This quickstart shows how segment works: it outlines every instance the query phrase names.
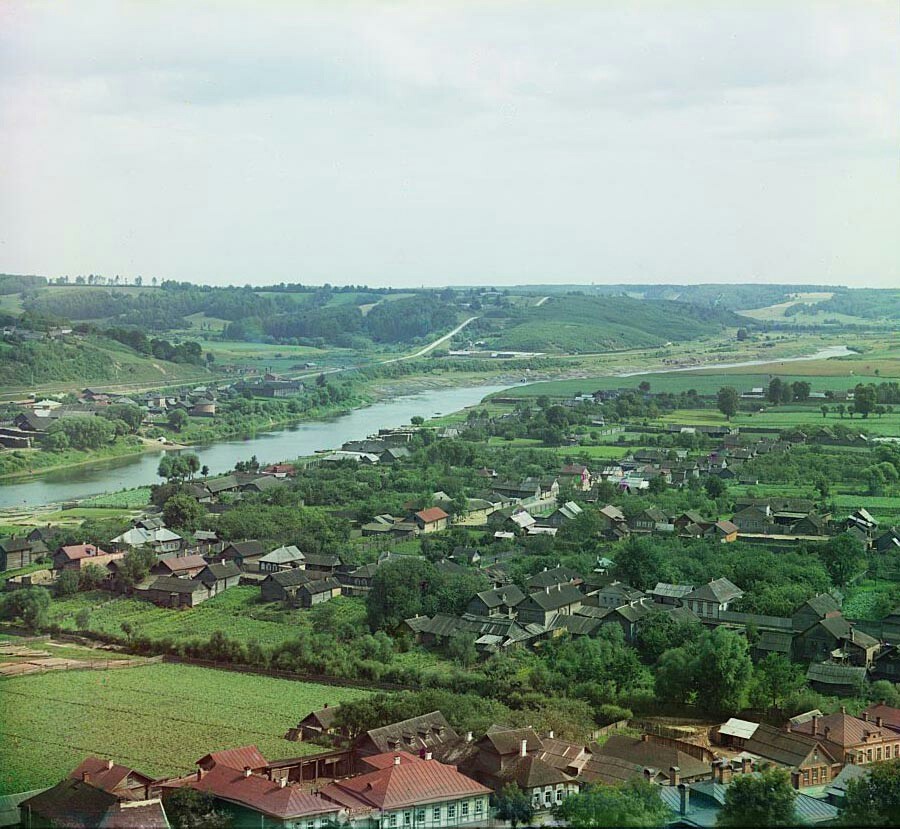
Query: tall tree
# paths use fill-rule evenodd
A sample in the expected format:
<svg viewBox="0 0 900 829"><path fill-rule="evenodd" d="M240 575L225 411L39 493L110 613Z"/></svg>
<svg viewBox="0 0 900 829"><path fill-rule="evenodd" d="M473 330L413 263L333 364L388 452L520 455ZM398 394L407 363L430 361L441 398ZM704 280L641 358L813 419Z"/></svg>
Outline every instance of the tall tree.
<svg viewBox="0 0 900 829"><path fill-rule="evenodd" d="M619 786L599 785L590 785L577 794L566 797L553 811L555 816L566 825L581 827L660 827L665 826L672 813L659 797L657 787L643 780L634 780Z"/></svg>
<svg viewBox="0 0 900 829"><path fill-rule="evenodd" d="M848 826L883 827L893 827L900 826L900 760L894 760L871 764L866 767L869 773L867 778L861 778L850 781L841 811L842 823Z"/></svg>
<svg viewBox="0 0 900 829"><path fill-rule="evenodd" d="M510 826L514 829L519 825L529 826L532 822L534 815L534 810L526 793L515 783L507 783L497 797L496 808L497 806L496 816L501 820L509 822Z"/></svg>
<svg viewBox="0 0 900 829"><path fill-rule="evenodd" d="M795 815L795 792L791 785L788 773L784 769L772 768L763 771L757 775L739 775L727 789L723 806L718 818L717 825L723 827L793 827L799 823Z"/></svg>
<svg viewBox="0 0 900 829"><path fill-rule="evenodd" d="M819 546L818 553L835 586L842 588L856 575L860 572L865 565L865 556L862 544L847 533L842 533Z"/></svg>
<svg viewBox="0 0 900 829"><path fill-rule="evenodd" d="M737 413L740 400L739 394L735 388L730 386L719 388L717 395L717 407L729 420Z"/></svg>

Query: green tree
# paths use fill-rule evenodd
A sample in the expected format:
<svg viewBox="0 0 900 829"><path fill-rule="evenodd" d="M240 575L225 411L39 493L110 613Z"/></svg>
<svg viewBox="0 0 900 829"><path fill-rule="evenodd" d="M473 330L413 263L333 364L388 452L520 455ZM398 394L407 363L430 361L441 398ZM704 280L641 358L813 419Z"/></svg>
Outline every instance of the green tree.
<svg viewBox="0 0 900 829"><path fill-rule="evenodd" d="M661 827L665 825L672 813L659 797L657 787L643 780L634 780L618 786L591 784L577 793L567 797L553 809L553 814L566 825L581 827Z"/></svg>
<svg viewBox="0 0 900 829"><path fill-rule="evenodd" d="M735 388L730 386L726 386L719 389L717 396L717 407L726 417L729 421L737 412L739 407L740 398L739 394Z"/></svg>
<svg viewBox="0 0 900 829"><path fill-rule="evenodd" d="M497 797L496 802L497 811L496 816L501 820L509 822L513 829L519 825L527 826L531 824L534 816L534 810L526 793L514 783L507 783Z"/></svg>
<svg viewBox="0 0 900 829"><path fill-rule="evenodd" d="M19 619L23 626L34 632L40 632L47 624L49 620L49 610L51 603L50 593L44 587L30 587L15 591L3 597L0 606L0 617L11 620Z"/></svg>
<svg viewBox="0 0 900 829"><path fill-rule="evenodd" d="M373 579L372 587L366 599L367 613L370 628L374 630L395 628L406 619L427 611L424 594L433 588L434 583L438 580L438 574L433 565L425 560L410 556L405 556L389 562L378 568Z"/></svg>
<svg viewBox="0 0 900 829"><path fill-rule="evenodd" d="M842 533L819 546L818 551L819 557L829 574L834 585L840 588L844 588L850 580L860 572L865 566L865 556L862 544L847 533Z"/></svg>
<svg viewBox="0 0 900 829"><path fill-rule="evenodd" d="M788 772L778 768L772 768L763 771L757 775L738 775L727 789L724 803L716 825L724 827L795 827L798 822L795 816L795 792L791 785Z"/></svg>
<svg viewBox="0 0 900 829"><path fill-rule="evenodd" d="M156 558L152 550L145 548L137 548L126 552L121 561L121 567L119 575L125 587L133 587L148 577L150 568L155 562Z"/></svg>
<svg viewBox="0 0 900 829"><path fill-rule="evenodd" d="M718 498L726 492L727 488L722 479L715 475L711 475L706 480L704 484L704 488L709 498L714 500Z"/></svg>
<svg viewBox="0 0 900 829"><path fill-rule="evenodd" d="M752 663L749 655L747 642L744 637L723 627L719 627L704 634L700 641L696 665L697 673L696 677L697 687L704 690L698 697L699 706L709 712L720 714L731 713L741 710L745 704L752 672Z"/></svg>
<svg viewBox="0 0 900 829"><path fill-rule="evenodd" d="M800 402L808 401L811 391L811 386L809 382L805 381L795 381L791 383L791 392L793 400Z"/></svg>
<svg viewBox="0 0 900 829"><path fill-rule="evenodd" d="M189 418L186 412L180 408L175 408L169 414L167 420L169 426L175 431L180 432L188 423Z"/></svg>
<svg viewBox="0 0 900 829"><path fill-rule="evenodd" d="M755 666L753 679L752 702L760 707L769 704L773 708L803 686L804 679L801 667L794 664L782 654L772 652Z"/></svg>
<svg viewBox="0 0 900 829"><path fill-rule="evenodd" d="M853 410L858 413L862 414L863 418L867 418L869 414L874 410L877 402L877 392L874 384L857 384L854 388L854 393Z"/></svg>
<svg viewBox="0 0 900 829"><path fill-rule="evenodd" d="M656 584L660 579L663 563L663 557L659 547L655 542L647 538L639 538L635 536L630 536L616 554L616 574L625 582L639 589L646 589Z"/></svg>
<svg viewBox="0 0 900 829"><path fill-rule="evenodd" d="M869 773L868 777L855 779L850 781L841 811L842 824L849 826L895 827L900 825L900 760L894 759L886 762L870 764L866 767Z"/></svg>
<svg viewBox="0 0 900 829"><path fill-rule="evenodd" d="M57 579L56 586L56 591L58 596L63 597L71 596L77 592L79 588L79 576L78 571L71 569L62 572Z"/></svg>
<svg viewBox="0 0 900 829"><path fill-rule="evenodd" d="M88 591L98 589L106 582L108 571L96 564L88 564L82 568L79 574L78 588L84 591Z"/></svg>
<svg viewBox="0 0 900 829"><path fill-rule="evenodd" d="M86 631L89 627L91 616L90 608L82 607L75 616L76 626L79 631Z"/></svg>
<svg viewBox="0 0 900 829"><path fill-rule="evenodd" d="M822 414L823 418L826 418L829 410L829 406L824 404L820 406L820 410Z"/></svg>
<svg viewBox="0 0 900 829"><path fill-rule="evenodd" d="M192 532L199 528L206 511L204 507L196 499L185 493L173 495L163 506L163 515L166 525L181 531Z"/></svg>
<svg viewBox="0 0 900 829"><path fill-rule="evenodd" d="M782 379L775 377L770 380L767 389L766 396L769 402L775 405L779 404L782 400L784 385Z"/></svg>
<svg viewBox="0 0 900 829"><path fill-rule="evenodd" d="M173 829L229 829L232 825L232 818L225 813L217 810L215 797L206 792L202 792L185 786L175 789L166 799L165 804L166 812Z"/></svg>

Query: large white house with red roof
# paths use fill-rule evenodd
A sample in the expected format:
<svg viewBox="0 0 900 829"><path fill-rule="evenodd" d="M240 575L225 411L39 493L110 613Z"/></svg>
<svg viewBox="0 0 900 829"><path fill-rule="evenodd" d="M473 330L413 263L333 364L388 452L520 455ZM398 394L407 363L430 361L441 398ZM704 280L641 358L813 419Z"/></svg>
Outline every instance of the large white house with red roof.
<svg viewBox="0 0 900 829"><path fill-rule="evenodd" d="M370 815L370 825L384 829L395 827L443 827L487 824L490 817L489 805L490 789L462 774L453 766L434 760L429 751L421 758L404 750L368 756L362 762L373 770L348 779L334 781L320 789L320 796L345 808L350 816Z"/></svg>

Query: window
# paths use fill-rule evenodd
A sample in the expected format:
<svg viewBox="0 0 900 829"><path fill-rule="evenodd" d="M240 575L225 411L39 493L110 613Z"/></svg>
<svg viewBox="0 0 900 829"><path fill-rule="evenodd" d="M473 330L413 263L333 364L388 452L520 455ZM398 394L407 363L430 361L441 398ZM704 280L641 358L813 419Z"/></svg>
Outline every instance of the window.
<svg viewBox="0 0 900 829"><path fill-rule="evenodd" d="M483 801L480 799L475 802L475 814L480 815L483 810Z"/></svg>
<svg viewBox="0 0 900 829"><path fill-rule="evenodd" d="M896 758L900 757L900 744L895 744L894 747L894 757Z"/></svg>
<svg viewBox="0 0 900 829"><path fill-rule="evenodd" d="M441 817L441 810L440 806L433 807L432 817L434 821L440 821Z"/></svg>
<svg viewBox="0 0 900 829"><path fill-rule="evenodd" d="M551 805L552 803L552 791L548 790L547 792L546 790L544 797L544 801L546 805Z"/></svg>
<svg viewBox="0 0 900 829"><path fill-rule="evenodd" d="M816 783L817 785L819 772L818 768L813 768L812 771L812 782L815 786Z"/></svg>
<svg viewBox="0 0 900 829"><path fill-rule="evenodd" d="M561 803L563 798L563 790L561 789L557 789L556 794L556 801L557 803Z"/></svg>
<svg viewBox="0 0 900 829"><path fill-rule="evenodd" d="M410 826L412 822L412 813L408 811L404 813L403 818L404 826Z"/></svg>
<svg viewBox="0 0 900 829"><path fill-rule="evenodd" d="M426 817L426 813L424 809L420 809L416 811L416 823L420 824L424 823Z"/></svg>
<svg viewBox="0 0 900 829"><path fill-rule="evenodd" d="M880 746L876 751L876 759L881 761L882 757L882 750Z"/></svg>
<svg viewBox="0 0 900 829"><path fill-rule="evenodd" d="M447 819L455 819L456 815L456 804L448 804L447 809Z"/></svg>
<svg viewBox="0 0 900 829"><path fill-rule="evenodd" d="M397 825L397 815L395 814L391 814L389 820L389 824L392 828L393 827Z"/></svg>
<svg viewBox="0 0 900 829"><path fill-rule="evenodd" d="M468 801L461 803L461 813L462 817L467 817L469 813L469 805Z"/></svg>

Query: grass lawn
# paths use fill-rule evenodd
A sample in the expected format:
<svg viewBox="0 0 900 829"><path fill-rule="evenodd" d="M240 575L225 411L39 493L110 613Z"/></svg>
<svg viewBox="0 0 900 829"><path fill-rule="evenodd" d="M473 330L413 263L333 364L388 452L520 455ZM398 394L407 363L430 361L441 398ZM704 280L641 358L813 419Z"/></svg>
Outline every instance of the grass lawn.
<svg viewBox="0 0 900 829"><path fill-rule="evenodd" d="M127 621L132 626L134 634L155 639L169 638L176 642L207 638L217 630L243 642L256 641L265 646L276 646L295 637L298 628L308 623L308 610L285 610L280 603L267 604L259 601L259 589L251 585L232 588L194 608L179 610L161 608L142 600L123 598L110 598L110 594L99 591L78 594L72 597L53 602L50 610L51 620L69 630L76 630L75 616L85 607L91 611L87 630L123 636L122 623ZM354 600L341 598L334 601L349 602Z"/></svg>
<svg viewBox="0 0 900 829"><path fill-rule="evenodd" d="M254 744L271 760L315 752L316 746L283 740L284 733L311 710L366 696L366 691L179 665L158 664L108 671L57 672L0 680L0 730L5 748L0 766L0 796L54 784L90 753L114 759L157 777L193 771L195 761L211 750Z"/></svg>

